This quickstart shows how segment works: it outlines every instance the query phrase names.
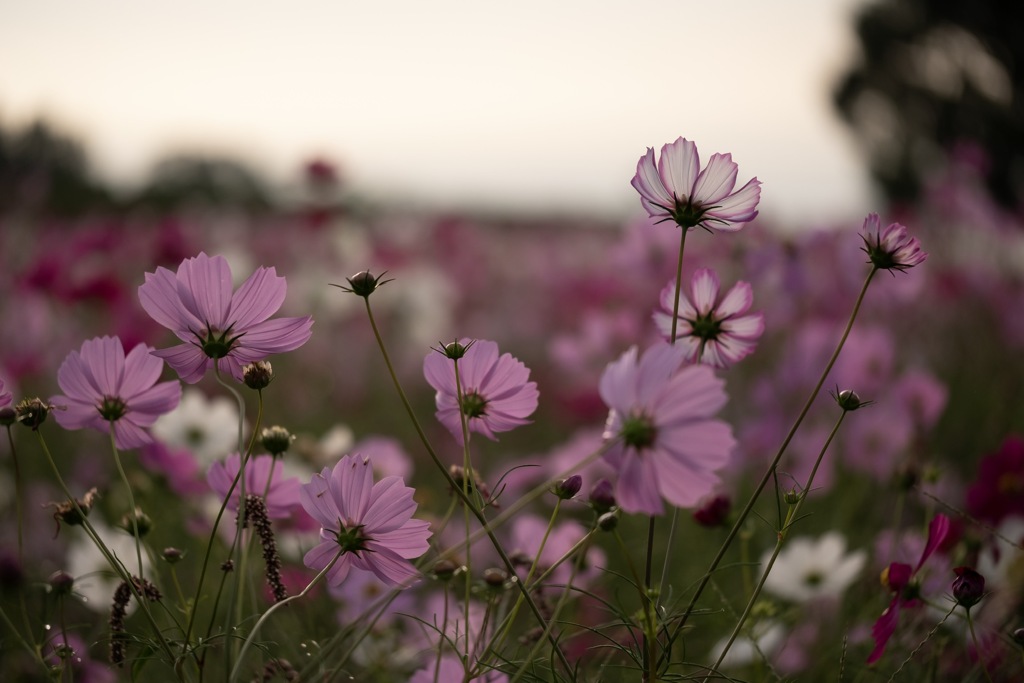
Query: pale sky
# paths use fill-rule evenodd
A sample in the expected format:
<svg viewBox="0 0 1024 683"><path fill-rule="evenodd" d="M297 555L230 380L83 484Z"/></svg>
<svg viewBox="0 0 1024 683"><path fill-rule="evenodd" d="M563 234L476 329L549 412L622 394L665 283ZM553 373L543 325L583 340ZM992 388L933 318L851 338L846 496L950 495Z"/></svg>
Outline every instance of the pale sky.
<svg viewBox="0 0 1024 683"><path fill-rule="evenodd" d="M339 162L352 184L381 200L532 209L587 210L621 217L641 210L629 180L643 151L683 136L695 141L704 159L714 152L732 152L742 183L755 174L763 183L761 213L784 223L860 217L877 207L853 140L831 110L830 90L855 53L851 16L864 0L632 0L520 0L515 3L459 0L373 2L337 0L183 0L161 3L132 0L0 0L0 120L10 127L42 115L83 139L96 166L110 179L136 181L160 155L182 150L219 152L241 157L279 183L294 178L302 162L317 155Z"/></svg>

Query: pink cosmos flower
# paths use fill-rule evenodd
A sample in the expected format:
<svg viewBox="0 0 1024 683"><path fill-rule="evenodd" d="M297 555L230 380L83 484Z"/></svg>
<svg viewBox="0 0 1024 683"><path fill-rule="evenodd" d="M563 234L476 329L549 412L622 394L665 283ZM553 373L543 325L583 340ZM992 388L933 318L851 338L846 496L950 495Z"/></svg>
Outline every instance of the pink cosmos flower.
<svg viewBox="0 0 1024 683"><path fill-rule="evenodd" d="M182 262L176 274L163 267L145 275L145 283L139 287L139 298L144 309L157 322L171 330L186 343L154 352L176 370L184 381L196 384L219 358L222 368L226 368L238 381L242 381L242 367L276 353L291 351L303 345L311 336L311 316L269 319L282 305L287 289L285 278L276 276L275 268L259 268L232 294L232 274L225 258L201 253Z"/></svg>
<svg viewBox="0 0 1024 683"><path fill-rule="evenodd" d="M921 250L919 239L908 237L906 227L898 223L892 223L882 230L879 216L872 212L865 219L861 236L865 244L862 249L868 254L870 262L879 269L904 271L925 261L928 255Z"/></svg>
<svg viewBox="0 0 1024 683"><path fill-rule="evenodd" d="M654 149L650 148L639 160L636 173L630 184L641 194L641 203L651 217L661 221L672 220L685 230L697 226L729 232L737 231L758 215L756 209L760 196L760 182L754 177L738 190L734 191L738 168L729 154L713 154L705 168L701 171L699 157L695 144L681 137L673 143L663 145L656 169Z"/></svg>
<svg viewBox="0 0 1024 683"><path fill-rule="evenodd" d="M492 341L479 341L460 340L459 345L466 351L458 361L459 377L462 389L461 412L467 416L468 431L480 433L492 440L496 440L495 432L503 432L528 423L527 417L536 410L539 395L536 383L528 380L530 370L507 352L499 357L497 344ZM428 382L436 391L437 419L446 426L461 445L463 441L460 411L455 379L455 361L442 353L432 352L424 360L424 374Z"/></svg>
<svg viewBox="0 0 1024 683"><path fill-rule="evenodd" d="M692 507L713 490L719 479L714 473L726 464L735 442L730 426L712 416L727 402L723 383L708 366L689 366L681 369L686 353L682 347L659 343L649 348L639 359L636 346L607 367L600 380L599 393L610 409L603 437L614 440L604 457L619 471L615 495L621 508L631 513L662 514L662 498L674 506Z"/></svg>
<svg viewBox="0 0 1024 683"><path fill-rule="evenodd" d="M907 563L893 562L883 571L882 581L894 594L891 603L872 627L872 635L875 641L875 647L867 659L868 664L876 662L882 655L888 641L895 632L901 607L913 607L919 604L919 585L913 579L924 563L944 541L950 530L950 519L941 513L936 515L929 526L929 532L927 541L917 565L912 568Z"/></svg>
<svg viewBox="0 0 1024 683"><path fill-rule="evenodd" d="M144 345L135 346L126 357L120 338L107 336L84 341L80 351L71 351L58 370L58 384L65 394L52 397L49 402L57 408L52 413L59 424L70 431L88 427L105 433L113 426L116 446L121 449L133 448L152 442L152 438L145 428L152 426L158 417L174 409L181 399L181 384L177 381L157 383L163 368L163 362L152 355L152 348Z"/></svg>
<svg viewBox="0 0 1024 683"><path fill-rule="evenodd" d="M762 313L745 315L752 303L752 287L744 281L737 282L719 302L719 280L714 270L702 269L695 272L691 281L692 302L681 292L678 313L676 344L686 349L686 360L691 363L699 362L718 368L726 368L752 353L764 329L764 317ZM672 319L676 283L672 281L662 290L660 298L661 310L656 311L653 316L656 325L666 341L671 339Z"/></svg>
<svg viewBox="0 0 1024 683"><path fill-rule="evenodd" d="M270 455L259 455L251 458L246 464L244 476L246 495L256 495L264 497L269 519L280 519L289 517L293 509L299 505L299 480L295 477L285 478L284 473L284 465L282 461ZM240 467L241 460L238 453L233 453L222 461L215 462L210 468L207 474L207 482L222 500L228 493ZM241 486L236 484L227 505L229 510L238 511Z"/></svg>
<svg viewBox="0 0 1024 683"><path fill-rule="evenodd" d="M411 519L418 505L413 500L414 489L406 486L400 477L387 477L374 484L372 465L368 457L346 455L331 469L325 468L308 483L300 486L300 501L307 512L321 525L320 544L305 554L305 566L320 572L341 554L326 576L329 586L339 586L353 567L372 572L384 583L401 588L408 588L419 574L409 561L427 551L430 534L428 522Z"/></svg>

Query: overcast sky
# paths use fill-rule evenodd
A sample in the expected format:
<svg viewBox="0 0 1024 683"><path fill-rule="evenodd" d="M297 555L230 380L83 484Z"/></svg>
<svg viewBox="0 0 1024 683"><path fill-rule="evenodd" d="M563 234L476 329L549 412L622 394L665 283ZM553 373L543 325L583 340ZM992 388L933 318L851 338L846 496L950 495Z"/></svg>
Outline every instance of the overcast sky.
<svg viewBox="0 0 1024 683"><path fill-rule="evenodd" d="M876 207L854 142L832 111L829 92L837 77L856 55L851 19L863 0L632 0L524 0L498 3L481 0L403 0L394 2L189 0L165 3L130 0L0 0L0 120L9 127L42 115L83 140L100 171L121 182L136 179L161 155L184 150L232 154L252 163L275 181L285 182L308 157L323 156L337 161L354 184L382 199L527 208L586 209L621 216L641 209L629 182L641 153L683 135L696 142L704 158L716 151L734 153L741 183L755 175L763 181L762 213L783 222L855 218Z"/></svg>

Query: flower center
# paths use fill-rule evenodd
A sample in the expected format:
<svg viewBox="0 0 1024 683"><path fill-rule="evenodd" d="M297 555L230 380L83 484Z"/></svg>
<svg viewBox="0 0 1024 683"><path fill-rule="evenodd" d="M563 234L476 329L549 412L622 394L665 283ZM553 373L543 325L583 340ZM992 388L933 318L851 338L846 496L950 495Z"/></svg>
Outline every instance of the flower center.
<svg viewBox="0 0 1024 683"><path fill-rule="evenodd" d="M337 542L343 552L354 552L366 550L365 542L372 540L363 535L363 531L364 525L357 525L348 530L339 518L339 531L335 532Z"/></svg>
<svg viewBox="0 0 1024 683"><path fill-rule="evenodd" d="M691 321L692 335L704 341L711 341L717 339L721 331L721 322L713 317L712 312L704 316L698 316L695 320Z"/></svg>
<svg viewBox="0 0 1024 683"><path fill-rule="evenodd" d="M818 571L811 571L804 576L804 583L809 586L814 587L821 585L824 581L824 575Z"/></svg>
<svg viewBox="0 0 1024 683"><path fill-rule="evenodd" d="M207 327L205 337L197 333L193 332L199 340L199 344L206 356L213 359L217 359L226 357L234 347L236 341L243 335L231 336L231 328L229 327L226 331L222 332L211 327Z"/></svg>
<svg viewBox="0 0 1024 683"><path fill-rule="evenodd" d="M699 205L692 204L689 200L682 200L675 197L675 206L670 212L674 221L686 230L700 225L703 220L704 215L710 207L703 207Z"/></svg>
<svg viewBox="0 0 1024 683"><path fill-rule="evenodd" d="M462 411L467 417L472 418L483 417L486 413L487 400L475 392L471 392L463 395L460 405Z"/></svg>
<svg viewBox="0 0 1024 683"><path fill-rule="evenodd" d="M657 435L657 429L650 418L642 414L631 416L625 419L622 427L621 434L625 444L638 450L643 450L653 445Z"/></svg>
<svg viewBox="0 0 1024 683"><path fill-rule="evenodd" d="M105 396L101 404L98 409L103 419L110 421L115 421L124 416L127 411L126 403L121 398Z"/></svg>

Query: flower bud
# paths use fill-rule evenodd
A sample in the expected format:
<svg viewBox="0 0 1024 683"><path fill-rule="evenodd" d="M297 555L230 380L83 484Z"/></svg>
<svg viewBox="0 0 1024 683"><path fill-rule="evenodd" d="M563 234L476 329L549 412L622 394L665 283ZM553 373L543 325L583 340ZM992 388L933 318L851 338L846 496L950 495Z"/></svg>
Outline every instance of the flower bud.
<svg viewBox="0 0 1024 683"><path fill-rule="evenodd" d="M277 425L263 429L260 436L263 447L273 456L279 456L286 452L289 448L294 439L287 429Z"/></svg>
<svg viewBox="0 0 1024 683"><path fill-rule="evenodd" d="M138 538L144 538L153 528L153 520L138 507L133 514L129 512L122 516L118 526L131 535L135 535L137 527Z"/></svg>
<svg viewBox="0 0 1024 683"><path fill-rule="evenodd" d="M17 411L12 407L6 406L0 409L0 426L9 427L17 421Z"/></svg>
<svg viewBox="0 0 1024 683"><path fill-rule="evenodd" d="M854 411L863 406L863 404L858 394L851 390L843 390L835 397L840 408L845 411Z"/></svg>
<svg viewBox="0 0 1024 683"><path fill-rule="evenodd" d="M52 407L38 398L21 400L15 407L17 420L34 431L45 421Z"/></svg>
<svg viewBox="0 0 1024 683"><path fill-rule="evenodd" d="M432 572L433 576L438 580L446 582L451 579L463 569L453 561L448 559L444 559L436 562L433 567Z"/></svg>
<svg viewBox="0 0 1024 683"><path fill-rule="evenodd" d="M84 497L75 501L68 500L61 503L48 503L55 508L53 517L57 524L57 533L59 533L61 522L73 526L82 525L84 521L84 517L89 515L95 500L98 496L97 489L94 487L87 492Z"/></svg>
<svg viewBox="0 0 1024 683"><path fill-rule="evenodd" d="M731 510L731 500L726 494L718 494L704 500L698 509L693 512L693 517L696 522L702 526L711 528L724 525Z"/></svg>
<svg viewBox="0 0 1024 683"><path fill-rule="evenodd" d="M784 494L784 500L787 505L795 505L803 498L803 494L795 489L791 489Z"/></svg>
<svg viewBox="0 0 1024 683"><path fill-rule="evenodd" d="M70 594L75 580L69 573L59 570L51 574L48 580L49 588L54 594L63 596Z"/></svg>
<svg viewBox="0 0 1024 683"><path fill-rule="evenodd" d="M379 276L375 277L368 271L362 271L345 279L349 283L349 287L339 286L342 290L367 299L378 287L382 286L391 280L382 280L384 273Z"/></svg>
<svg viewBox="0 0 1024 683"><path fill-rule="evenodd" d="M494 589L505 588L505 583L508 579L508 573L504 570L500 568L489 568L484 570L483 575L484 582L490 587Z"/></svg>
<svg viewBox="0 0 1024 683"><path fill-rule="evenodd" d="M594 510L600 515L611 511L616 505L616 500L614 494L613 485L606 479L600 479L592 488L589 495L589 501Z"/></svg>
<svg viewBox="0 0 1024 683"><path fill-rule="evenodd" d="M457 360L463 358L466 352L471 344L464 345L457 341L447 343L441 347L441 351L448 359Z"/></svg>
<svg viewBox="0 0 1024 683"><path fill-rule="evenodd" d="M604 512L599 517L597 523L598 528L605 532L614 530L618 524L618 516L617 511Z"/></svg>
<svg viewBox="0 0 1024 683"><path fill-rule="evenodd" d="M175 564L182 560L185 556L186 552L180 549L173 547L168 547L163 550L162 555L163 559L170 564Z"/></svg>
<svg viewBox="0 0 1024 683"><path fill-rule="evenodd" d="M261 390L267 387L273 381L274 377L272 366L269 361L259 361L245 365L242 369L243 375L243 381L246 386L254 390Z"/></svg>
<svg viewBox="0 0 1024 683"><path fill-rule="evenodd" d="M1024 628L1017 628L1012 632L1011 636L1015 643L1016 643L1024 648Z"/></svg>
<svg viewBox="0 0 1024 683"><path fill-rule="evenodd" d="M985 581L984 577L971 568L962 566L953 569L957 576L952 585L953 595L959 605L968 609L979 602L984 595Z"/></svg>
<svg viewBox="0 0 1024 683"><path fill-rule="evenodd" d="M553 487L552 492L561 499L566 500L573 498L580 490L582 486L582 477L579 475L573 475L568 478L561 481Z"/></svg>

